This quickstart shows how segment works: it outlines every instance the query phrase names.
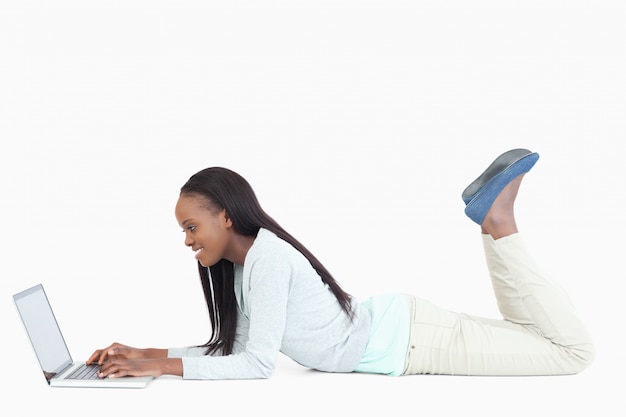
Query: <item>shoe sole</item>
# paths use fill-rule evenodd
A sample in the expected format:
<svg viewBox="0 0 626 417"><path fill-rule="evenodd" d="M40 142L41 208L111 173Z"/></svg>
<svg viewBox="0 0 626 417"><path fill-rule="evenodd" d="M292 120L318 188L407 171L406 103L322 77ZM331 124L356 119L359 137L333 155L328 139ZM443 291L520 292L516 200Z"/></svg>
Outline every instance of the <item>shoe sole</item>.
<svg viewBox="0 0 626 417"><path fill-rule="evenodd" d="M514 149L506 152L497 157L484 172L465 189L462 194L462 198L465 204L467 205L478 191L483 186L496 175L515 163L522 158L533 153L529 150L520 148L521 149Z"/></svg>

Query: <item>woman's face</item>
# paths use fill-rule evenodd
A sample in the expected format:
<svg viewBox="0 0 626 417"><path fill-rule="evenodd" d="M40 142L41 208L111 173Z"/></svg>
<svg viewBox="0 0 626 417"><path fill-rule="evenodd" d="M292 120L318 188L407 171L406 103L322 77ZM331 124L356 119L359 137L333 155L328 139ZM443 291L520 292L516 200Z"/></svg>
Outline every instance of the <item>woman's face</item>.
<svg viewBox="0 0 626 417"><path fill-rule="evenodd" d="M208 267L215 264L225 257L230 239L230 230L232 223L226 214L225 210L218 211L212 208L206 199L196 195L182 194L176 204L175 213L178 222L185 234L185 245L190 247L196 253L195 257L203 266Z"/></svg>

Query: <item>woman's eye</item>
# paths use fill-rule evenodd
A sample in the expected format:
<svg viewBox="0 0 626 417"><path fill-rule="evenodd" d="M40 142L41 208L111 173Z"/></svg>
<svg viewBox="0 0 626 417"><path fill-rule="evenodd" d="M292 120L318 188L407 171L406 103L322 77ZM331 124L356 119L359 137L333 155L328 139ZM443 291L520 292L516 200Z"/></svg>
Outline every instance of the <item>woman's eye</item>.
<svg viewBox="0 0 626 417"><path fill-rule="evenodd" d="M196 226L188 226L187 229L188 230L191 232L194 232L196 230Z"/></svg>

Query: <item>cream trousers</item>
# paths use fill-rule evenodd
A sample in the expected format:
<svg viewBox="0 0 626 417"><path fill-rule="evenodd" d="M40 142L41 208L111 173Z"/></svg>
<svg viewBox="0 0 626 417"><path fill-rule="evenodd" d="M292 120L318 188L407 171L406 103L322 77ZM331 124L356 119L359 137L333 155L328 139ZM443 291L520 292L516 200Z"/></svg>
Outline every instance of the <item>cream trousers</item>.
<svg viewBox="0 0 626 417"><path fill-rule="evenodd" d="M573 374L581 371L593 360L594 352L593 343L564 291L555 283L543 274L529 254L522 241L521 236L517 233L497 240L483 234L483 244L488 268L502 320L488 319L457 313L442 309L425 300L415 297L409 297L412 314L412 326L404 374L493 375L552 375Z"/></svg>

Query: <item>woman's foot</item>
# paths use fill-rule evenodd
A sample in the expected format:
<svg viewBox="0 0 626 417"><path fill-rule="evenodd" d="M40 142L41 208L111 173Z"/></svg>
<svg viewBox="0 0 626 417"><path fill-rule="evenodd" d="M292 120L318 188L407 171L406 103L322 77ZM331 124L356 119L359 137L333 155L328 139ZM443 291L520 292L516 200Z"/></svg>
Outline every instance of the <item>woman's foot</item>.
<svg viewBox="0 0 626 417"><path fill-rule="evenodd" d="M462 196L463 200L466 204L465 213L471 220L480 225L482 225L487 214L495 200L505 187L521 175L527 173L535 164L539 158L538 154L521 148L506 152L496 158L492 164L473 182L463 191Z"/></svg>
<svg viewBox="0 0 626 417"><path fill-rule="evenodd" d="M481 226L481 232L484 234L490 234L495 240L518 232L514 214L514 203L524 174L521 174L512 181L506 186L502 190L496 198L485 216Z"/></svg>

